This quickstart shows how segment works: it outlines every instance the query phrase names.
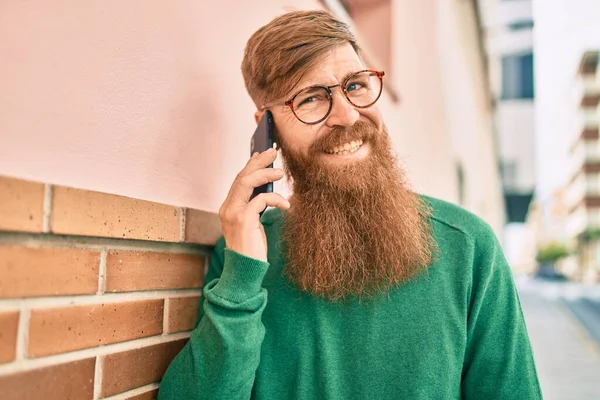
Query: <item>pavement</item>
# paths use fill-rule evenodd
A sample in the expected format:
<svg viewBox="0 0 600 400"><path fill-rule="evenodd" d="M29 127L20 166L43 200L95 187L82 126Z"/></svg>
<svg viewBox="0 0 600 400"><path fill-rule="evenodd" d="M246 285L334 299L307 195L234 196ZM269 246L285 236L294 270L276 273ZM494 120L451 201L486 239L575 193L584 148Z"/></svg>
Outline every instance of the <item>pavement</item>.
<svg viewBox="0 0 600 400"><path fill-rule="evenodd" d="M600 400L600 285L592 286L570 282L556 282L540 281L529 278L517 278L517 284L529 334L531 340L544 399L549 400Z"/></svg>

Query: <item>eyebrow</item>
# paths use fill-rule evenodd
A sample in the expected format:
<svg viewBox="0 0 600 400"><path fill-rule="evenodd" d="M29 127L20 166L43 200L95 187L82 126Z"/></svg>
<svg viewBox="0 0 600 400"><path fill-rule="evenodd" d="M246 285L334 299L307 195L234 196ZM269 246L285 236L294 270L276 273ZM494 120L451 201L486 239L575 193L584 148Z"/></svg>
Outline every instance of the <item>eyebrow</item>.
<svg viewBox="0 0 600 400"><path fill-rule="evenodd" d="M310 87L317 86L330 86L332 85L327 85L323 83L313 83L315 84L304 85L294 90L290 95L291 96L292 96L300 91ZM343 75L342 79L338 82L335 84L340 84L342 83L351 76L362 70L364 70L364 68L353 71L348 72L344 75Z"/></svg>
<svg viewBox="0 0 600 400"><path fill-rule="evenodd" d="M354 72L349 72L344 75L339 83L341 83L343 82L351 76L362 70L358 69L360 70L352 71Z"/></svg>

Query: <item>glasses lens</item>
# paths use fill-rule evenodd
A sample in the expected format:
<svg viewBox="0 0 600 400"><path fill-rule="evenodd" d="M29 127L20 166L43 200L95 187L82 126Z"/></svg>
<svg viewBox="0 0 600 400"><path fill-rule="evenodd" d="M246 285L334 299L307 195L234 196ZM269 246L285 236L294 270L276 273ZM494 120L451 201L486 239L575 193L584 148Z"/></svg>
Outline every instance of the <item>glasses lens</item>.
<svg viewBox="0 0 600 400"><path fill-rule="evenodd" d="M328 91L321 87L309 87L297 94L293 102L293 109L298 119L305 123L314 123L324 118L327 114L330 108L331 98Z"/></svg>
<svg viewBox="0 0 600 400"><path fill-rule="evenodd" d="M373 72L365 71L356 74L349 78L345 87L345 92L350 102L358 107L367 107L375 103L378 99L382 90L382 83L380 78Z"/></svg>

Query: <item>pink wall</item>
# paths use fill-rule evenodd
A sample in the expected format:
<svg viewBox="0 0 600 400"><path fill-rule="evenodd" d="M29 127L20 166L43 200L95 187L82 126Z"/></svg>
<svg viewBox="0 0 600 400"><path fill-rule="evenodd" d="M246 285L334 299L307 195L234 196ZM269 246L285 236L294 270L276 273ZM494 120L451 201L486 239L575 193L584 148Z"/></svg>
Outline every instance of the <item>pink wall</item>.
<svg viewBox="0 0 600 400"><path fill-rule="evenodd" d="M376 60L381 63L386 72L388 78L393 77L393 72L390 68L392 64L391 61L391 40L392 0L348 0L351 10L351 16L361 34L361 37L368 43L368 48L372 53Z"/></svg>
<svg viewBox="0 0 600 400"><path fill-rule="evenodd" d="M261 8L242 0L234 7L213 2L208 10L204 2L190 1L165 2L131 1L66 1L4 3L0 16L0 174L124 195L166 203L213 210L218 208L235 172L245 164L250 136L254 127L253 106L244 89L240 68L245 41L257 27L285 10L277 0L261 2ZM297 2L298 7L315 7L316 3L308 1Z"/></svg>
<svg viewBox="0 0 600 400"><path fill-rule="evenodd" d="M0 174L214 211L218 209L235 175L247 161L249 138L254 128L253 106L245 91L240 71L240 65L246 40L253 31L276 15L294 9L320 7L315 0L295 1L292 9L284 0L253 2L239 0L234 2L162 1L66 1L6 2L0 13L0 163ZM448 197L450 184L438 168L448 166L444 121L439 99L434 98L437 88L433 33L434 26L433 0L407 1L396 2L393 22L398 38L394 40L393 69L403 100L401 109L390 103L385 96L382 105L398 151L408 158L409 169L424 192ZM429 165L416 155L429 155Z"/></svg>

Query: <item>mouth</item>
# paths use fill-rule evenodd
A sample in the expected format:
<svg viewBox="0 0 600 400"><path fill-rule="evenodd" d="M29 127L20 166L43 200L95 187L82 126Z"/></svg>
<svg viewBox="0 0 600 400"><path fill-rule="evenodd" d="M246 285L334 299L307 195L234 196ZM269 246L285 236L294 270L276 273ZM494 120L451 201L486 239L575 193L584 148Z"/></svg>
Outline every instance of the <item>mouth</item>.
<svg viewBox="0 0 600 400"><path fill-rule="evenodd" d="M352 141L329 149L325 149L324 152L331 155L350 155L356 153L363 145L363 140L359 140L355 141Z"/></svg>

